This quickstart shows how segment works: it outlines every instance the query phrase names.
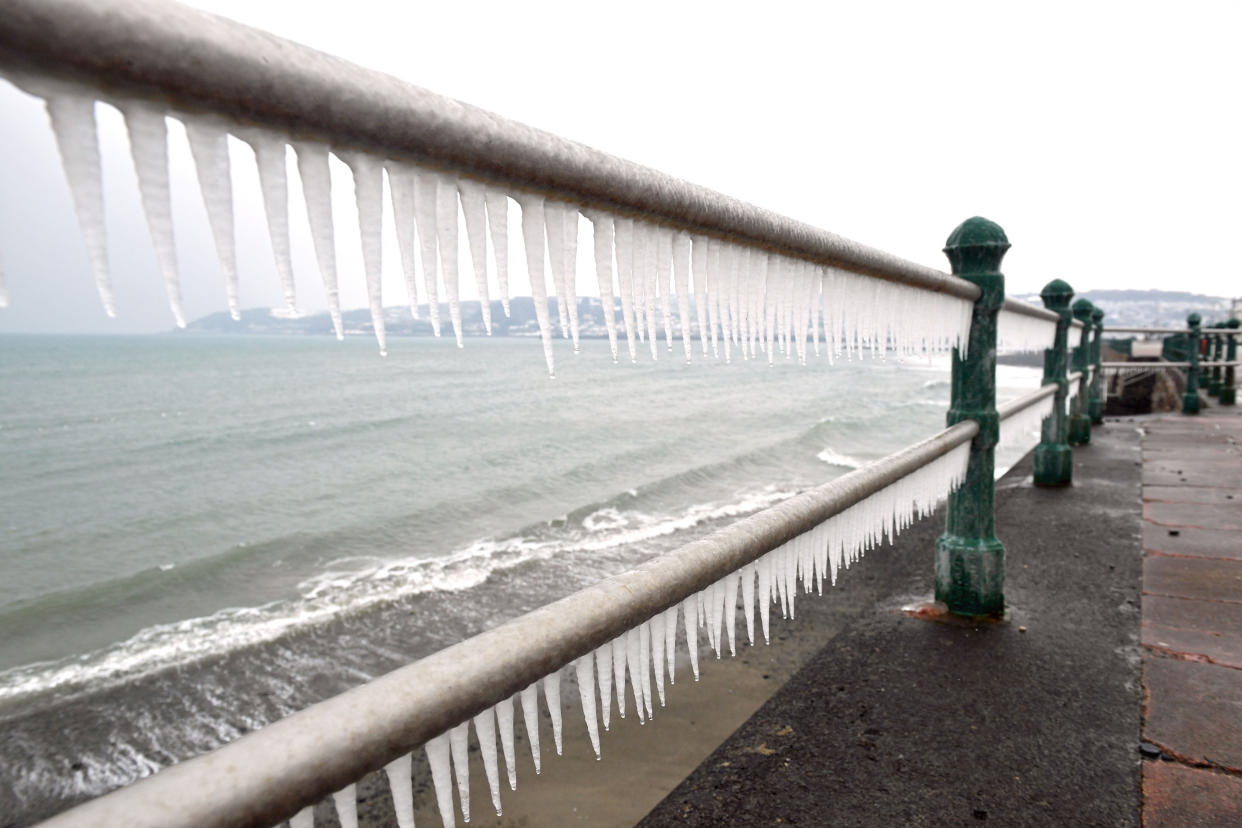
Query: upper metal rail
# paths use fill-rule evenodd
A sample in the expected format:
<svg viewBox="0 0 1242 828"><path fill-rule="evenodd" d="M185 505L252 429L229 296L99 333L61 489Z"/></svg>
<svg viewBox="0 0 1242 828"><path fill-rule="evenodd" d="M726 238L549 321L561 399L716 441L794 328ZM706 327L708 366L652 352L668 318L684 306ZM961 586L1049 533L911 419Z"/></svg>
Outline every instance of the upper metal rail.
<svg viewBox="0 0 1242 828"><path fill-rule="evenodd" d="M1006 297L1002 306L1002 310L1048 321L1055 323L1059 318L1057 314L1044 308L1041 308L1013 298Z"/></svg>
<svg viewBox="0 0 1242 828"><path fill-rule="evenodd" d="M1105 327L1102 334L1121 333L1136 333L1158 335L1190 334L1192 332L1187 328L1167 328L1145 327Z"/></svg>
<svg viewBox="0 0 1242 828"><path fill-rule="evenodd" d="M1100 364L1101 369L1150 369L1175 368L1189 368L1192 364L1188 362L1178 362L1139 360L1111 362L1104 362ZM1242 362L1234 361L1201 361L1196 364L1201 368L1212 367L1226 367L1242 365Z"/></svg>
<svg viewBox="0 0 1242 828"><path fill-rule="evenodd" d="M977 285L849 240L761 208L443 96L242 24L163 0L7 0L0 16L0 68L68 77L117 94L157 99L183 111L221 114L300 137L444 167L478 178L623 213L634 213L690 231L740 239L761 247L972 301L980 295Z"/></svg>
<svg viewBox="0 0 1242 828"><path fill-rule="evenodd" d="M1055 394L1058 388L1057 383L1048 383L1035 390L1008 402L997 406L998 420L1003 421ZM1078 375L1070 375L1070 379Z"/></svg>
<svg viewBox="0 0 1242 828"><path fill-rule="evenodd" d="M47 826L121 825L156 828L273 825L388 763L711 584L967 442L979 432L978 423L968 419L925 440L737 522L701 539L318 704L293 714L200 757L193 758L50 819Z"/></svg>

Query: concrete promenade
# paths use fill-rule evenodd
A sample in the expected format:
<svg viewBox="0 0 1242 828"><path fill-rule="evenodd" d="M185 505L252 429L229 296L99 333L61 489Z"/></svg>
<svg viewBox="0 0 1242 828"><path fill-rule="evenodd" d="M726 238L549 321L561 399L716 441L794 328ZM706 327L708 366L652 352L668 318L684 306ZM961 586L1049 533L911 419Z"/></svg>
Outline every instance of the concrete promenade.
<svg viewBox="0 0 1242 828"><path fill-rule="evenodd" d="M969 825L1242 825L1242 418L1234 409L1209 408L1200 416L1115 420L1094 428L1091 446L1075 449L1075 487L1047 491L1031 486L1029 456L997 484L997 534L1007 546L1007 619L997 623L915 617L902 609L927 598L931 591L932 545L943 524L934 520L912 528L890 551L895 578L887 595L826 644L801 671L644 819L643 824Z"/></svg>

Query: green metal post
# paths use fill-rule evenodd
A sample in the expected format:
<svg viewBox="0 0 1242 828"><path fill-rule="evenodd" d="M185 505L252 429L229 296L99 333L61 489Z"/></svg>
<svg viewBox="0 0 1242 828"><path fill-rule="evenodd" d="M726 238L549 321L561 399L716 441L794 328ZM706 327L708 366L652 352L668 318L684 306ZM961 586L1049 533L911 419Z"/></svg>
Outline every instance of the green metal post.
<svg viewBox="0 0 1242 828"><path fill-rule="evenodd" d="M1199 363L1201 336L1200 326L1201 318L1198 313L1191 313L1188 318L1188 324L1190 329L1189 342L1189 358L1190 366L1187 373L1187 380L1186 389L1183 395L1183 414L1194 415L1200 413L1200 399L1198 394L1199 382Z"/></svg>
<svg viewBox="0 0 1242 828"><path fill-rule="evenodd" d="M1235 368L1231 364L1225 368L1223 378L1221 392L1219 400L1222 405L1236 405L1236 397ZM1236 332L1242 323L1237 319L1230 319L1226 324L1227 331L1226 336L1227 341L1225 358L1229 363L1237 360L1237 349Z"/></svg>
<svg viewBox="0 0 1242 828"><path fill-rule="evenodd" d="M1096 306L1092 313L1092 320L1094 331L1091 347L1091 356L1092 372L1088 413L1092 424L1101 424L1103 420L1104 401L1103 396L1102 353L1102 336L1104 311Z"/></svg>
<svg viewBox="0 0 1242 828"><path fill-rule="evenodd" d="M1053 348L1045 350L1043 384L1058 383L1052 416L1045 419L1042 425L1042 438L1034 453L1034 483L1038 486L1052 487L1067 486L1072 483L1072 451L1067 442L1068 422L1066 407L1068 396L1068 334L1072 317L1069 304L1073 297L1073 287L1059 279L1049 282L1040 294L1046 308L1059 316Z"/></svg>
<svg viewBox="0 0 1242 828"><path fill-rule="evenodd" d="M995 536L994 493L994 452L999 436L999 420L995 404L997 315L1004 300L1004 277L998 268L1010 245L1001 226L976 216L962 223L949 237L944 248L954 274L981 287L981 295L974 306L966 355L955 348L952 361L951 406L946 419L949 426L971 418L978 422L980 430L972 442L965 481L959 489L948 496L946 530L936 543L935 598L946 605L951 613L963 615L1002 615L1004 610L1004 547Z"/></svg>
<svg viewBox="0 0 1242 828"><path fill-rule="evenodd" d="M1218 331L1224 327L1223 323L1211 326L1213 330L1209 344L1209 349L1206 354L1213 362L1221 362L1224 357L1224 336ZM1209 371L1208 392L1211 397L1219 398L1222 386L1223 374L1220 365L1215 365Z"/></svg>
<svg viewBox="0 0 1242 828"><path fill-rule="evenodd" d="M1092 303L1084 298L1080 298L1072 304L1072 315L1083 324L1079 345L1074 350L1072 359L1073 371L1080 372L1079 387L1071 415L1068 433L1068 444L1073 445L1084 445L1090 443L1089 390L1089 363L1090 351L1089 338L1093 327L1091 318L1094 307Z"/></svg>

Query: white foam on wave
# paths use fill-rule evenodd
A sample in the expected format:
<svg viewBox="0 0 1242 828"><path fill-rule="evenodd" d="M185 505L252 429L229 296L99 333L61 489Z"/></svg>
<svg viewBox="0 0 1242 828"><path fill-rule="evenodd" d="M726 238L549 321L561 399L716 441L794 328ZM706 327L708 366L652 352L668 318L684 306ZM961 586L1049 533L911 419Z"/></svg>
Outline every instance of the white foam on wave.
<svg viewBox="0 0 1242 828"><path fill-rule="evenodd" d="M832 448L827 447L816 455L816 458L827 464L840 467L852 469L856 469L864 465L863 461L835 452Z"/></svg>
<svg viewBox="0 0 1242 828"><path fill-rule="evenodd" d="M99 690L169 667L179 666L241 648L270 642L290 632L320 624L391 601L423 593L461 591L481 584L494 572L573 551L601 551L637 544L718 520L748 514L792 496L797 492L771 486L740 493L732 501L695 504L676 514L663 516L612 508L601 509L584 518L580 526L546 539L521 535L500 540L482 539L440 558L406 558L389 561L355 556L331 561L326 570L300 583L297 599L274 601L260 606L223 609L210 615L146 628L125 641L80 656L25 665L0 672L0 704L7 706L46 693L71 694L82 689Z"/></svg>

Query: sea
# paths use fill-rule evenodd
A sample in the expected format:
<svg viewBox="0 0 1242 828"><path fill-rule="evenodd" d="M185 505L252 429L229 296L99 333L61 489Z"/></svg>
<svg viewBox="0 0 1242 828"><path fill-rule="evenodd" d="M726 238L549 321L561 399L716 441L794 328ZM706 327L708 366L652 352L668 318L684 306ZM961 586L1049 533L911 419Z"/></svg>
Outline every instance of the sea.
<svg viewBox="0 0 1242 828"><path fill-rule="evenodd" d="M468 339L460 350L450 338L393 338L385 358L366 337L171 335L139 336L0 336L0 724L0 809L21 824L205 750L670 549L941 430L950 395L948 358L826 360L703 360L697 348L692 364L660 342L661 359L614 364L606 341L584 340L580 354L558 340L556 378L548 377L537 338ZM1001 365L998 375L1002 400L1039 385L1039 370ZM1001 468L1017 460L1012 451L997 456Z"/></svg>

